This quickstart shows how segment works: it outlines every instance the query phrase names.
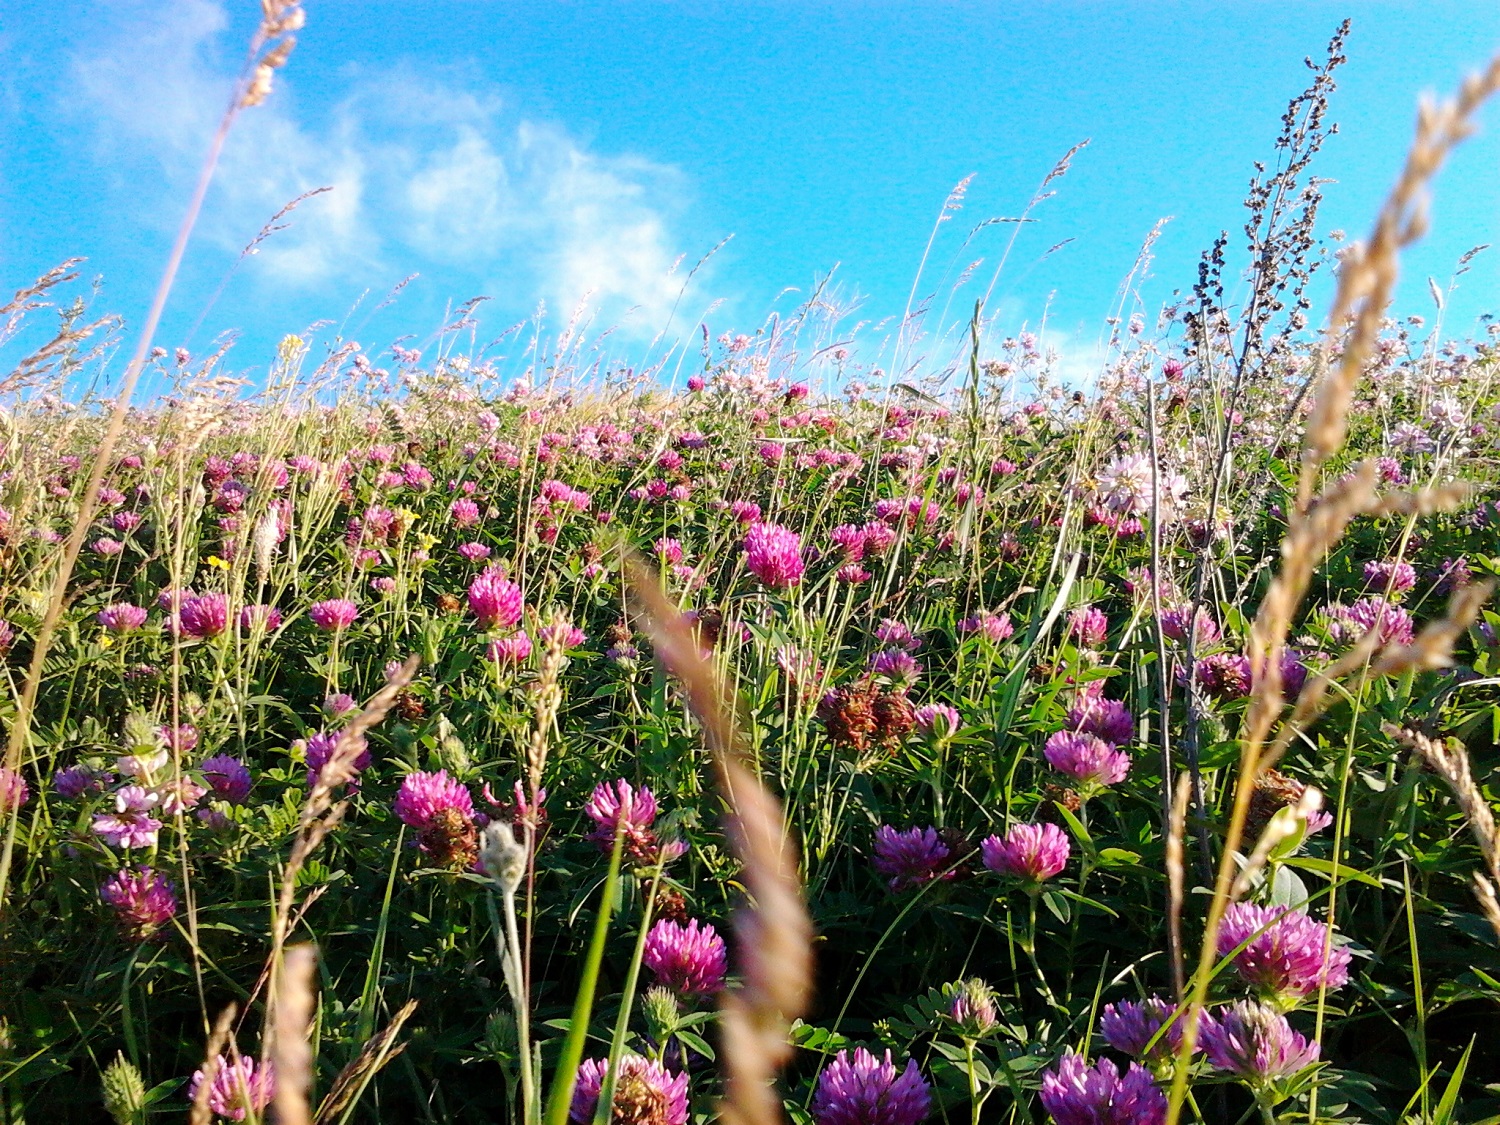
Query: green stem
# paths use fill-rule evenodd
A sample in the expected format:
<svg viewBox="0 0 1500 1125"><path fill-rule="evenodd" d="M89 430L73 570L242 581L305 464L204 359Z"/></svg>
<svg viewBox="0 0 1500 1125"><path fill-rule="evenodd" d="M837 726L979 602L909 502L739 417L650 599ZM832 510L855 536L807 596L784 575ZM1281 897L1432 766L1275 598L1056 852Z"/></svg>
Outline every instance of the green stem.
<svg viewBox="0 0 1500 1125"><path fill-rule="evenodd" d="M577 1078L577 1070L581 1061L612 912L623 847L623 832L617 829L599 910L582 971L568 1032L551 1089L546 1116L547 1125L566 1125Z"/></svg>
<svg viewBox="0 0 1500 1125"><path fill-rule="evenodd" d="M641 926L627 973L609 1053L607 1066L594 1115L594 1125L604 1125L609 1119L622 1056L646 942L652 922L655 898L661 879L661 866L658 864L643 905Z"/></svg>

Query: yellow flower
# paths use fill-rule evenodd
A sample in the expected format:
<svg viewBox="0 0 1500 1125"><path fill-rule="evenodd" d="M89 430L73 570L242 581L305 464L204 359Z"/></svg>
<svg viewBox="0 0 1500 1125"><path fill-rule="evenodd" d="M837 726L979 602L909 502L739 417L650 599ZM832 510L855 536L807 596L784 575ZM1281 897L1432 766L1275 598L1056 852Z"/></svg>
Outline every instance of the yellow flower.
<svg viewBox="0 0 1500 1125"><path fill-rule="evenodd" d="M205 564L210 567L226 571L231 570L231 564L225 560L216 555L211 555L205 560Z"/></svg>

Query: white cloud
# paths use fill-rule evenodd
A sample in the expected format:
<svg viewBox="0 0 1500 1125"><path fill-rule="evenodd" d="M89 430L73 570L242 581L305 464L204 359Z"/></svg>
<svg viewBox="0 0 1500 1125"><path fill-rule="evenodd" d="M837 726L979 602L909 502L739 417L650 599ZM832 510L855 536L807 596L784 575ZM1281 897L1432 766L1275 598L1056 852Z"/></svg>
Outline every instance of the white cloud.
<svg viewBox="0 0 1500 1125"><path fill-rule="evenodd" d="M377 286L419 271L457 298L484 291L528 307L540 299L561 312L588 294L608 317L635 305L641 333L660 328L682 283L668 276L679 253L670 230L683 209L684 177L674 169L634 156L594 152L559 125L529 122L474 86L393 72L353 76L340 103L317 111L299 101L296 53L268 103L242 114L230 136L199 233L227 255L237 254L277 209L312 187L334 186L290 217L291 227L267 240L245 271L269 288L315 290L335 282ZM168 189L136 194L137 218L166 227L175 222L225 98L233 64L219 55L234 46L224 5L210 0L180 0L166 13L143 6L129 22L129 48L116 41L75 62L71 106L97 119L101 153L136 184L143 155Z"/></svg>

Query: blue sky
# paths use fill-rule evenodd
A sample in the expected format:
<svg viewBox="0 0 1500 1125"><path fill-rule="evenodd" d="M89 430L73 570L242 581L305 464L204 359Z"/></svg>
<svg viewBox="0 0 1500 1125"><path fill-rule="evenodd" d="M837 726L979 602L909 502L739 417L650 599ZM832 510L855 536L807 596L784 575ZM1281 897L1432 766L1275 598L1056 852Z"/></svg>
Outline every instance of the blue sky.
<svg viewBox="0 0 1500 1125"><path fill-rule="evenodd" d="M157 342L206 352L220 331L240 331L231 366L254 377L281 336L323 319L374 351L405 335L426 343L450 306L483 293L483 339L545 307L554 332L589 293L592 332L617 324L609 349L638 357L657 332L754 331L772 311L788 312L829 271L871 358L906 304L934 220L953 185L973 174L963 208L941 231L918 295L935 290L939 308L966 265L983 258L949 316L963 316L990 276L1014 228L997 224L960 246L981 219L1018 214L1054 161L1079 140L1092 140L1020 237L993 294L997 332L1046 325L1047 339L1083 367L1148 230L1169 215L1141 296L1152 308L1192 282L1197 256L1221 227L1237 231L1252 160L1269 157L1280 114L1341 17L1356 20L1332 115L1341 124L1318 169L1330 178L1321 227L1362 234L1398 168L1422 91L1446 91L1500 46L1500 9L1493 4L1251 3L1213 14L1202 4L588 3L476 0L421 4L342 0L309 4L309 23L271 101L239 122ZM259 7L250 1L57 2L8 6L0 32L0 286L15 289L67 255L87 255L86 277L103 279L95 305L139 322ZM1433 235L1407 260L1398 311L1432 315L1428 276L1446 286L1458 256L1493 237L1500 206L1500 141L1493 126L1461 150L1437 185ZM1496 302L1500 247L1478 259L1447 306L1449 328L1462 335ZM322 184L335 190L305 203L256 256L234 266L241 250L285 201ZM420 274L385 308L393 285ZM689 280L688 269L733 234Z"/></svg>

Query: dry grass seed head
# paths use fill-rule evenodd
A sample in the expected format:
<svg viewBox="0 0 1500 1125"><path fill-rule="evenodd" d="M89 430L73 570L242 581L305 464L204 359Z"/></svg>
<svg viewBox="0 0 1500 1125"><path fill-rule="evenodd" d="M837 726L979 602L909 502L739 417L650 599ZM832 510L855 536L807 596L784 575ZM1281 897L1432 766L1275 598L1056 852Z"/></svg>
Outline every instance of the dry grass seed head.
<svg viewBox="0 0 1500 1125"><path fill-rule="evenodd" d="M626 553L624 562L632 598L660 658L677 678L713 752L721 793L730 810L725 827L733 850L744 866L742 877L751 901L737 909L735 920L743 962L743 984L721 1000L721 1030L726 1081L721 1114L732 1125L771 1125L782 1120L782 1105L772 1082L791 1054L787 1038L791 1020L805 1014L812 983L811 924L802 895L796 850L786 834L781 806L743 760L736 735L731 698L713 664L703 657L691 625L663 593L659 578L638 556Z"/></svg>

